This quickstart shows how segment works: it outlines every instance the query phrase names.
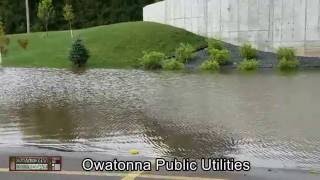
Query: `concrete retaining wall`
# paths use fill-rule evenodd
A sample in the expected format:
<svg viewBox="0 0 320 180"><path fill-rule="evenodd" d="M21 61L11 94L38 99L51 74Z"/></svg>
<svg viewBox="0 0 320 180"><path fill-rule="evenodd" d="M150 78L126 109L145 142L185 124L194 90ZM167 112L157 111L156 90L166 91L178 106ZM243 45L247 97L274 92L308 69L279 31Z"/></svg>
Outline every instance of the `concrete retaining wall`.
<svg viewBox="0 0 320 180"><path fill-rule="evenodd" d="M257 46L260 50L273 51L280 46L295 47L300 55L320 55L320 0L165 0L165 1L144 7L144 20L149 21L163 23L182 28L200 35L211 37L218 37L227 42L238 45L248 41Z"/></svg>
<svg viewBox="0 0 320 180"><path fill-rule="evenodd" d="M146 21L161 23L165 24L164 23L166 22L166 18L165 17L166 11L165 7L166 3L165 1L163 1L149 5L145 7L144 6L143 13L143 20Z"/></svg>

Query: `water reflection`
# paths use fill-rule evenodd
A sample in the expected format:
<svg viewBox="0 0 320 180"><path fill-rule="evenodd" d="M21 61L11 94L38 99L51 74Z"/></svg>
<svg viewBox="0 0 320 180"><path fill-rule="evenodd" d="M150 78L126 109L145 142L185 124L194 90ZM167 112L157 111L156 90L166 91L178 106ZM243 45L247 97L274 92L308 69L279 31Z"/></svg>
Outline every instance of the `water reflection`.
<svg viewBox="0 0 320 180"><path fill-rule="evenodd" d="M189 128L180 127L175 125L174 126L174 122L166 122L165 124L161 124L154 120L149 120L144 123L146 129L145 134L146 137L154 146L163 151L162 154L169 157L176 157L193 158L200 159L198 158L220 157L224 157L226 156L235 150L235 144L234 139L230 138L224 134L220 134L216 132L212 131L207 132L195 131Z"/></svg>
<svg viewBox="0 0 320 180"><path fill-rule="evenodd" d="M80 139L91 140L106 143L114 141L118 142L117 137L126 135L131 136L135 134L139 136L141 135L144 142L152 144L159 154L170 157L190 157L194 158L213 157L222 157L232 152L235 142L230 139L227 134L222 134L212 131L207 132L181 127L171 119L167 119L166 123L160 124L155 117L151 118L138 109L122 109L107 103L103 104L104 109L94 108L90 104L84 105L69 104L63 101L55 102L48 102L44 99L26 104L22 104L17 110L13 112L19 119L18 124L20 129L23 134L23 140L29 142L40 143L36 146L42 146L45 144L49 147L57 149L60 147L52 146L67 143L73 143ZM77 150L71 146L64 145L60 150L66 151ZM127 143L133 139L127 139ZM109 138L114 137L113 141ZM112 106L111 110L107 109Z"/></svg>
<svg viewBox="0 0 320 180"><path fill-rule="evenodd" d="M40 101L24 104L18 109L19 123L25 141L37 139L38 140L46 140L55 139L61 142L67 142L77 138L78 136L78 125L75 121L71 110L72 108L68 104L61 102L54 104L49 104L44 101Z"/></svg>

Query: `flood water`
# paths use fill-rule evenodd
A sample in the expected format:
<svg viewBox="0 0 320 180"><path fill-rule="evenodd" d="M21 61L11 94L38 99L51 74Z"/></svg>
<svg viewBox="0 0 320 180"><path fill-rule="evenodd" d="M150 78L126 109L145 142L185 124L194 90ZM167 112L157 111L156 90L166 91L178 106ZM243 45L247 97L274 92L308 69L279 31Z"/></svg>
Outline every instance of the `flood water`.
<svg viewBox="0 0 320 180"><path fill-rule="evenodd" d="M232 157L243 160L250 160L254 164L258 166L311 169L320 169L320 72L300 72L296 74L284 75L272 72L247 75L233 73L217 74L150 72L131 70L89 70L80 74L65 70L45 69L19 69L5 68L0 70L0 148L21 147L36 147L61 151L80 152L97 152L120 156L127 155L130 149L138 149L143 156L150 157L185 157L192 158L215 157Z"/></svg>

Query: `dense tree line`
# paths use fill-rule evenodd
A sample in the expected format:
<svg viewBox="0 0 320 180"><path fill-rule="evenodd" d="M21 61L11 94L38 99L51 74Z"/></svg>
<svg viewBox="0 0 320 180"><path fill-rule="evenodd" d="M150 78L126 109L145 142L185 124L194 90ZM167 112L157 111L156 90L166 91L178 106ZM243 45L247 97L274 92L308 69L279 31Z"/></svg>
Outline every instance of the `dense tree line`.
<svg viewBox="0 0 320 180"><path fill-rule="evenodd" d="M73 24L74 28L81 28L115 23L120 22L133 21L142 20L142 8L146 5L154 2L158 0L53 0L54 10L55 8L55 14L49 23L49 30L57 30L68 29L68 25L63 16L63 7L67 2L73 6L75 17ZM26 23L25 0L0 0L0 19L5 25L6 33L19 33L26 32ZM41 31L45 28L37 16L38 6L39 0L29 0L31 31Z"/></svg>

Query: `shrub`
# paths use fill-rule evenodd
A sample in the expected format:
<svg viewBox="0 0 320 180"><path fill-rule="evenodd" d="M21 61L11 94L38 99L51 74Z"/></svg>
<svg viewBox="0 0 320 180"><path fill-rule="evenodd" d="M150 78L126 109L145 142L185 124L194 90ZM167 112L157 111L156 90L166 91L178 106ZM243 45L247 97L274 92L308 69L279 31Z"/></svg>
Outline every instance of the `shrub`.
<svg viewBox="0 0 320 180"><path fill-rule="evenodd" d="M141 62L141 66L145 69L153 70L157 69L161 69L162 67L162 62L163 62L165 58L165 54L160 52L152 51L150 52L143 52L144 55L143 56L140 60Z"/></svg>
<svg viewBox="0 0 320 180"><path fill-rule="evenodd" d="M0 40L0 52L3 53L4 53L4 52L6 48L6 46L2 44L1 43L1 38Z"/></svg>
<svg viewBox="0 0 320 180"><path fill-rule="evenodd" d="M222 50L224 49L224 43L220 40L214 39L212 38L207 40L208 44L208 49L211 50L213 49Z"/></svg>
<svg viewBox="0 0 320 180"><path fill-rule="evenodd" d="M5 33L5 29L3 24L0 20L0 62L2 58L2 55L6 56L6 55L8 51L7 46L9 45L10 41L11 40L7 37L6 37Z"/></svg>
<svg viewBox="0 0 320 180"><path fill-rule="evenodd" d="M194 49L190 44L187 44L181 43L179 47L176 49L175 53L176 59L180 62L185 63L189 61L192 57L192 56Z"/></svg>
<svg viewBox="0 0 320 180"><path fill-rule="evenodd" d="M0 36L0 51L3 56L7 56L6 55L8 51L8 48L7 48L10 42L10 39L7 37L3 35L4 36Z"/></svg>
<svg viewBox="0 0 320 180"><path fill-rule="evenodd" d="M75 65L79 67L80 67L86 64L86 63L89 58L89 52L86 48L82 41L83 40L77 39L73 44L71 49L69 58L73 63Z"/></svg>
<svg viewBox="0 0 320 180"><path fill-rule="evenodd" d="M290 48L279 48L277 52L277 57L279 61L278 66L280 70L292 70L297 69L300 63L299 62L296 57L296 54L294 49Z"/></svg>
<svg viewBox="0 0 320 180"><path fill-rule="evenodd" d="M299 61L296 59L289 60L285 58L282 58L279 62L278 66L280 69L281 70L292 70L297 69L299 65Z"/></svg>
<svg viewBox="0 0 320 180"><path fill-rule="evenodd" d="M283 58L284 58L288 60L295 60L296 58L296 54L294 50L295 49L287 48L279 48L277 52L277 57L280 62Z"/></svg>
<svg viewBox="0 0 320 180"><path fill-rule="evenodd" d="M5 27L2 21L0 19L0 37L4 36L5 34Z"/></svg>
<svg viewBox="0 0 320 180"><path fill-rule="evenodd" d="M25 38L21 39L18 39L18 43L22 49L23 48L25 50L26 50L29 44L29 40Z"/></svg>
<svg viewBox="0 0 320 180"><path fill-rule="evenodd" d="M243 58L248 59L253 59L257 58L257 49L253 48L251 44L247 43L243 44L240 48L240 53Z"/></svg>
<svg viewBox="0 0 320 180"><path fill-rule="evenodd" d="M242 71L253 71L257 69L259 65L259 61L258 61L255 59L247 59L243 60L238 66L238 69Z"/></svg>
<svg viewBox="0 0 320 180"><path fill-rule="evenodd" d="M1 39L3 40L0 40L4 42L2 43L6 46L9 46L10 42L10 38L6 36L2 36Z"/></svg>
<svg viewBox="0 0 320 180"><path fill-rule="evenodd" d="M224 65L228 63L229 62L230 54L229 50L225 49L221 50L215 49L210 49L209 52L211 59L213 59L217 61L220 65Z"/></svg>
<svg viewBox="0 0 320 180"><path fill-rule="evenodd" d="M8 52L8 48L6 47L0 47L0 51L3 56L6 56Z"/></svg>
<svg viewBox="0 0 320 180"><path fill-rule="evenodd" d="M180 70L184 68L184 64L180 62L175 59L169 59L165 61L164 61L162 65L163 69L168 70Z"/></svg>
<svg viewBox="0 0 320 180"><path fill-rule="evenodd" d="M206 61L200 66L201 70L214 71L218 71L220 68L220 66L218 62L214 60L210 60Z"/></svg>

